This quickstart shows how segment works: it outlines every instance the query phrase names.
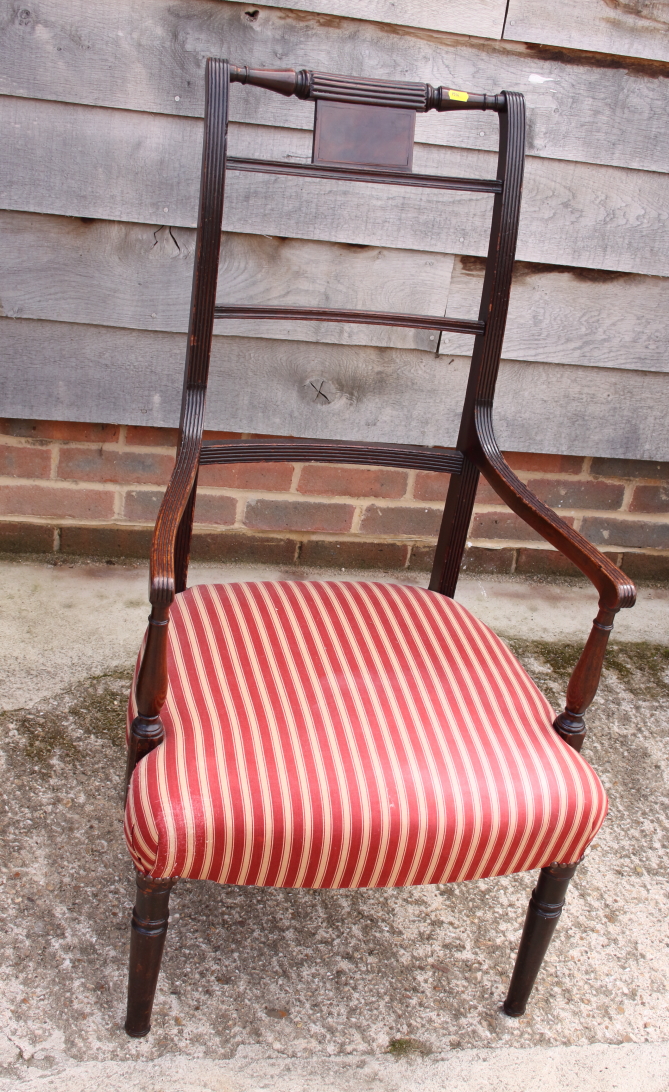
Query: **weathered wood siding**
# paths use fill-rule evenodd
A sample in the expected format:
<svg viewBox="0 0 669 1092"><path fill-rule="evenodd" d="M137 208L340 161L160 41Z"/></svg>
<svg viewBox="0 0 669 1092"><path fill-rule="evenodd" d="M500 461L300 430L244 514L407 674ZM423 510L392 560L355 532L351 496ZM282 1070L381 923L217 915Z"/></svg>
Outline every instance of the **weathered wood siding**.
<svg viewBox="0 0 669 1092"><path fill-rule="evenodd" d="M0 0L0 233L0 377L4 415L165 425L176 422L193 255L202 129L204 59L211 54L258 66L288 66L418 80L482 91L521 90L528 102L528 157L518 257L496 416L501 441L515 449L656 459L669 459L669 435L663 410L669 388L666 336L669 295L669 71L666 29L669 3L515 0L480 0L307 0L251 6L225 0L43 0L30 7ZM491 202L488 195L440 193L233 173L228 177L219 294L220 302L310 303L475 317ZM449 334L324 324L244 323L217 322L207 427L242 431L453 443L471 339ZM252 88L233 87L230 153L308 161L313 107ZM494 176L497 118L491 114L418 117L415 170ZM309 395L312 379L325 380L331 400L315 405Z"/></svg>
<svg viewBox="0 0 669 1092"><path fill-rule="evenodd" d="M214 337L206 428L265 434L307 435L320 438L363 436L370 440L451 445L455 443L469 360L455 355L439 357L419 351L319 344L251 338ZM16 417L169 426L178 422L183 364L184 337L176 334L62 322L0 320L0 337L20 369L20 382L15 385L14 413ZM495 407L498 437L505 449L518 451L614 453L617 457L669 460L666 426L666 375L662 373L503 361ZM315 395L322 390L328 403Z"/></svg>

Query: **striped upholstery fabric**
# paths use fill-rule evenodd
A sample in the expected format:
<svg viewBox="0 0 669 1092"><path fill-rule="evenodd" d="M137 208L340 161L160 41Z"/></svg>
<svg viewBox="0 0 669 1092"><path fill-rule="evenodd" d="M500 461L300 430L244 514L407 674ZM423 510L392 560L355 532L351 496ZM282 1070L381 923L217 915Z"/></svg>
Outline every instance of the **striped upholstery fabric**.
<svg viewBox="0 0 669 1092"><path fill-rule="evenodd" d="M419 588L368 582L262 582L194 587L178 595L171 611L168 696L162 713L166 741L139 763L132 778L126 813L126 838L137 867L157 877L180 876L236 884L295 887L372 887L447 882L509 873L578 859L603 823L608 804L601 784L585 760L561 741L550 725L555 713L505 645L456 601Z"/></svg>

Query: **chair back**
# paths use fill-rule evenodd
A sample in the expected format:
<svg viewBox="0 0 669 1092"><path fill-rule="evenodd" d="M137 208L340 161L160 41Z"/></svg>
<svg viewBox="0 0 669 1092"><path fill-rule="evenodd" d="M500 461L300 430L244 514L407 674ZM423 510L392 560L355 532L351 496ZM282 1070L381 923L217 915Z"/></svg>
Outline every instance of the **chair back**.
<svg viewBox="0 0 669 1092"><path fill-rule="evenodd" d="M210 58L206 66L205 126L195 264L178 449L183 454L197 450L200 464L264 461L310 461L383 465L445 472L452 475L429 587L453 596L464 550L479 477L477 453L484 447L487 459L502 459L492 431L492 407L506 322L518 228L524 160L525 114L523 95L513 92L488 95L404 81L376 80L307 71L253 69ZM250 172L488 194L493 195L490 235L479 313L477 319L315 307L237 306L216 305L226 172ZM339 322L457 332L473 336L471 367L456 449L401 444L323 440L244 440L202 444L204 412L214 320L225 318ZM226 155L230 83L236 83L315 103L312 162L307 164ZM412 165L416 113L491 110L499 115L499 150L495 179L449 177L413 172ZM176 545L176 592L185 588L197 480L181 520Z"/></svg>

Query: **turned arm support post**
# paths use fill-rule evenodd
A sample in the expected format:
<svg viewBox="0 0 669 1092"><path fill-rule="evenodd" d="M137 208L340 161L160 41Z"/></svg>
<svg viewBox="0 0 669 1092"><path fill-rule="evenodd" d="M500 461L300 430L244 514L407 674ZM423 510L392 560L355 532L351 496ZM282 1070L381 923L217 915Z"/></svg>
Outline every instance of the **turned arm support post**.
<svg viewBox="0 0 669 1092"><path fill-rule="evenodd" d="M151 551L150 593L151 609L144 650L135 688L135 694L138 713L132 723L129 734L125 792L126 796L134 768L141 759L163 741L165 731L159 715L168 692L167 649L170 605L174 600L176 589L181 590L184 585L194 501L194 492L197 475L201 428L194 438L186 437L177 457L177 462L163 500L156 524ZM184 514L187 522L181 544L178 572L175 563L175 549ZM202 399L191 397L186 405L201 410Z"/></svg>
<svg viewBox="0 0 669 1092"><path fill-rule="evenodd" d="M163 741L164 731L160 713L166 697L168 684L167 663L167 643L169 620L169 606L154 604L150 615L145 647L136 684L136 698L138 714L133 720L130 730L126 776L126 795L134 768L141 759Z"/></svg>
<svg viewBox="0 0 669 1092"><path fill-rule="evenodd" d="M588 639L568 685L565 710L556 717L553 727L565 742L577 751L581 750L585 734L584 714L597 692L607 645L615 616L619 609L633 607L637 591L632 583L612 562L581 535L565 523L519 480L505 461L494 438L490 406L482 405L476 409L474 420L476 428L469 455L508 506L577 566L599 591L599 610Z"/></svg>
<svg viewBox="0 0 669 1092"><path fill-rule="evenodd" d="M580 751L584 740L586 730L584 714L590 705L598 689L604 658L616 611L612 609L600 608L583 651L569 681L567 692L565 710L556 717L553 726L558 733L573 749Z"/></svg>

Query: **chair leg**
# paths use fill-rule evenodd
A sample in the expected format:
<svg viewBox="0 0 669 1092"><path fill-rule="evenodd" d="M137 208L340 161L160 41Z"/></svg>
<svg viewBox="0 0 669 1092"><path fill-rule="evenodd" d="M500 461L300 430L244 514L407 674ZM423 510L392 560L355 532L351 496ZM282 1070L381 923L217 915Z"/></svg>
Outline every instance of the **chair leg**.
<svg viewBox="0 0 669 1092"><path fill-rule="evenodd" d="M147 1035L151 1026L151 1015L168 925L170 892L177 879L154 879L136 871L136 901L132 917L127 1009L125 1029L129 1036L138 1038Z"/></svg>
<svg viewBox="0 0 669 1092"><path fill-rule="evenodd" d="M554 863L541 869L539 879L531 897L507 997L503 1006L506 1016L521 1017L525 1012L527 1003L562 910L568 886L580 862L567 865Z"/></svg>

